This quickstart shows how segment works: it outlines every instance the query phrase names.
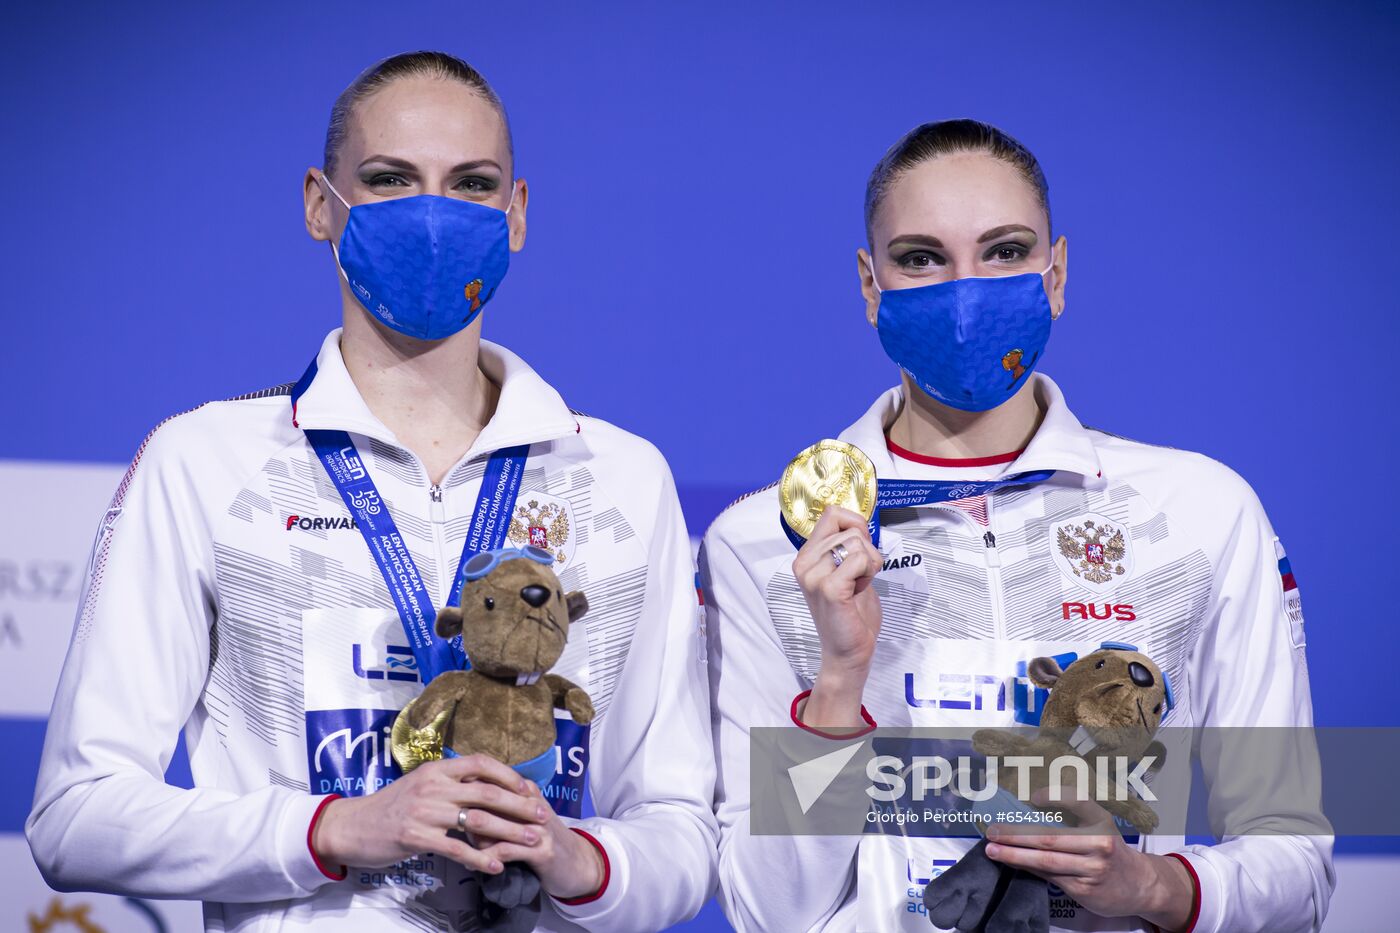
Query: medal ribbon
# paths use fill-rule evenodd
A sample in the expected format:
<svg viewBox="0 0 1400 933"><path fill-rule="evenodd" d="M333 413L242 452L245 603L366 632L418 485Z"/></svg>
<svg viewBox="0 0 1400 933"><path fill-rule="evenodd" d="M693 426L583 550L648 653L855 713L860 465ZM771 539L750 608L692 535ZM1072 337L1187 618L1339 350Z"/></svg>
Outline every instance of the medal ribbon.
<svg viewBox="0 0 1400 933"><path fill-rule="evenodd" d="M913 507L952 501L986 494L996 489L1018 485L1032 485L1050 478L1056 471L1047 470L1016 474L1002 479L974 481L898 480L877 480L875 509L869 525L872 542L878 550L879 544L880 513L884 509ZM792 529L780 513L779 518L782 529L794 546L800 549L806 540Z"/></svg>
<svg viewBox="0 0 1400 933"><path fill-rule="evenodd" d="M411 647L422 681L426 685L441 672L470 668L470 662L456 639L449 641L439 638L434 631L436 609L408 548L375 485L348 432L337 430L305 430L306 437L353 517L386 584ZM446 605L457 606L461 598L462 568L474 554L503 546L522 480L529 444L493 451L488 461L475 510ZM318 372L315 360L292 389L291 398L295 420L295 406Z"/></svg>

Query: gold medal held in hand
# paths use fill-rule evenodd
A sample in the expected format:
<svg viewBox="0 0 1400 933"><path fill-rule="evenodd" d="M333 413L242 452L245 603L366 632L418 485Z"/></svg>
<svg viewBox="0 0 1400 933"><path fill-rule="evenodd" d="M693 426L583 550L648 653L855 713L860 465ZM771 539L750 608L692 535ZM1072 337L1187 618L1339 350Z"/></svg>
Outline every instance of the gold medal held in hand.
<svg viewBox="0 0 1400 933"><path fill-rule="evenodd" d="M405 774L427 761L434 761L442 758L443 735L450 710L445 710L421 730L413 728L409 721L415 700L409 702L396 717L391 730L391 751L394 759Z"/></svg>
<svg viewBox="0 0 1400 933"><path fill-rule="evenodd" d="M876 476L874 466L869 457L857 447L844 441L830 439L820 441L799 453L784 470L779 489L782 516L792 531L805 538L810 536L821 514L827 506L834 505L856 512L868 520L874 515L876 498Z"/></svg>

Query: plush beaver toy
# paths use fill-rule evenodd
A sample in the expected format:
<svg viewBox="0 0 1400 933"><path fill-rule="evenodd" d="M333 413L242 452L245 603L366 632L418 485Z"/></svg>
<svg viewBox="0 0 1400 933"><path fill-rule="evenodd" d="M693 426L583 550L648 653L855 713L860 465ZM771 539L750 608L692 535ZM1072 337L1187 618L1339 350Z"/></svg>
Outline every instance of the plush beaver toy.
<svg viewBox="0 0 1400 933"><path fill-rule="evenodd" d="M587 692L562 676L545 672L563 655L570 624L583 616L589 607L583 592L565 592L552 569L553 557L538 547L481 552L469 559L463 569L464 582L459 606L439 610L435 632L445 640L459 635L471 669L448 671L436 676L421 694L402 711L393 729L393 755L406 773L425 760L483 753L512 766L521 774L542 787L555 776L555 708L566 709L576 724L590 724L595 713ZM539 881L524 863L508 863L499 875L478 875L473 906L482 929L531 930L540 911Z"/></svg>
<svg viewBox="0 0 1400 933"><path fill-rule="evenodd" d="M1054 658L1038 657L1029 663L1026 674L1033 684L1050 690L1035 738L1004 730L979 730L973 734L974 750L988 757L1037 756L1045 765L1029 770L1031 791L1049 786L1052 760L1072 756L1081 757L1088 766L1091 787L1096 786L1095 762L1100 759L1115 761L1121 756L1134 763L1151 754L1157 769L1165 759L1165 748L1152 738L1173 699L1166 675L1133 645L1109 642L1062 670ZM955 865L927 884L923 900L935 927L990 933L1040 933L1049 929L1049 895L1047 882L1033 874L991 860L985 855L986 841L982 839ZM1157 827L1157 816L1141 799L1099 800L1100 806L1146 833ZM1001 769L998 774L1001 791L987 803L987 812L1030 808L1015 799L1017 770Z"/></svg>

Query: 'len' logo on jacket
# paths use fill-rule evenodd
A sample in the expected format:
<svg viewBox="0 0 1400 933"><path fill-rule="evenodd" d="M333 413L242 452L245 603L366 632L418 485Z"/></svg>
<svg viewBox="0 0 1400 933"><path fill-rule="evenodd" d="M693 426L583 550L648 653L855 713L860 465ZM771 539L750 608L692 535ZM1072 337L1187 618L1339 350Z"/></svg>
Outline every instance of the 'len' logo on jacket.
<svg viewBox="0 0 1400 933"><path fill-rule="evenodd" d="M357 677L373 680L397 680L409 682L419 682L420 678L411 648L407 646L387 645L385 649L384 668L371 667L367 669L364 664L362 645L357 642L352 645L352 670Z"/></svg>

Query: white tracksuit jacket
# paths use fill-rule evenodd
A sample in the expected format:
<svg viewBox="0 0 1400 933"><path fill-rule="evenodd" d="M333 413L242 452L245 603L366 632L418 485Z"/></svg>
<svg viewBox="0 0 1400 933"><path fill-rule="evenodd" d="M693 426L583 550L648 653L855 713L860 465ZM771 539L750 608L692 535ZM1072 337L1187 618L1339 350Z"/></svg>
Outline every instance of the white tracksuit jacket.
<svg viewBox="0 0 1400 933"><path fill-rule="evenodd" d="M421 690L398 616L369 550L304 436L303 428L349 431L439 607L456 570L488 455L494 449L531 443L515 518L546 536L564 586L586 591L591 609L575 626L556 670L587 689L596 708L586 778L599 817L575 822L602 843L611 873L601 897L574 907L547 900L541 930L654 931L696 913L714 886L716 841L706 692L690 546L669 470L654 446L607 423L572 413L554 390L510 351L483 341L480 365L501 388L497 411L468 454L438 487L364 404L345 368L335 330L319 350L319 373L299 402L294 428L287 386L197 408L160 424L143 443L101 526L76 627L55 699L27 834L44 878L56 888L203 900L208 931L469 929L475 925L458 915L460 867L430 854L389 871L351 870L342 882L322 872L308 847L308 827L327 792L348 789L325 775L348 769L383 773L388 717ZM161 780L183 726L196 789L174 789ZM326 721L373 722L364 732L334 732L308 750L306 734ZM562 766L577 774L582 751L570 748Z"/></svg>
<svg viewBox="0 0 1400 933"><path fill-rule="evenodd" d="M1048 413L1032 441L1013 463L976 469L927 466L890 453L884 434L903 404L900 389L888 391L842 437L870 455L880 477L985 479L1005 472L1058 471L1042 485L999 489L985 498L883 513L881 548L887 563L875 582L884 620L863 701L879 726L1011 726L1016 663L1040 655L1090 651L1106 640L1135 643L1168 673L1177 699L1163 726L1311 725L1311 705L1297 590L1286 591L1279 568L1283 552L1253 491L1237 474L1205 456L1126 440L1081 426L1050 379L1037 373L1034 388ZM733 504L706 533L700 557L717 759L721 890L727 913L741 931L930 930L922 905L923 885L972 845L969 839L856 836L758 836L750 834L749 728L793 725L794 698L812 686L820 665L819 641L791 569L795 551L780 530L777 490L770 486ZM1147 852L1183 854L1200 887L1196 932L1318 930L1334 885L1330 829L1318 816L1318 836L1242 835L1213 846L1190 845L1179 837L1143 836ZM1076 575L1059 542L1089 521L1124 533L1125 553ZM1147 930L1142 920L1098 918L1053 888L1052 929ZM1245 773L1225 750L1218 771ZM1267 822L1267 802L1249 817Z"/></svg>

